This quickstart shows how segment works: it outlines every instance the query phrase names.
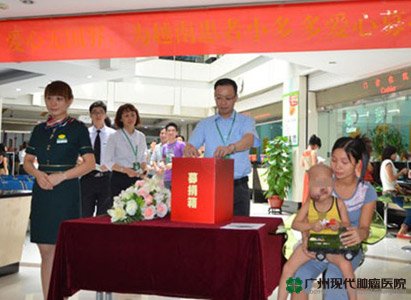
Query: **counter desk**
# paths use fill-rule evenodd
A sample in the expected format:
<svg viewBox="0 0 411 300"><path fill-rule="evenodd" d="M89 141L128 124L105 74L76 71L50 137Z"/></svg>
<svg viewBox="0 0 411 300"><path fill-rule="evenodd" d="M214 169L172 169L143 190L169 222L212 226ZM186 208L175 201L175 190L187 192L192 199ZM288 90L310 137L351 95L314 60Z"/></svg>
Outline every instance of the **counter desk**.
<svg viewBox="0 0 411 300"><path fill-rule="evenodd" d="M28 226L30 212L31 198L31 190L0 190L0 276L6 275L18 272L24 243Z"/></svg>

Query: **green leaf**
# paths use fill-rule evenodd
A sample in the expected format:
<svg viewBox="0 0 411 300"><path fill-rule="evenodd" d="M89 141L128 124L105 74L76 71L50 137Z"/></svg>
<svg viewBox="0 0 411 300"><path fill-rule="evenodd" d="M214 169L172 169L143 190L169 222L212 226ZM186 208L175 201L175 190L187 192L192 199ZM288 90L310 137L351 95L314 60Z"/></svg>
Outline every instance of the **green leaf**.
<svg viewBox="0 0 411 300"><path fill-rule="evenodd" d="M288 191L292 184L292 150L290 146L286 137L279 136L268 142L265 151L266 156L264 162L267 168L266 174L267 178L268 190L265 194L267 198L277 194L280 198L284 199Z"/></svg>

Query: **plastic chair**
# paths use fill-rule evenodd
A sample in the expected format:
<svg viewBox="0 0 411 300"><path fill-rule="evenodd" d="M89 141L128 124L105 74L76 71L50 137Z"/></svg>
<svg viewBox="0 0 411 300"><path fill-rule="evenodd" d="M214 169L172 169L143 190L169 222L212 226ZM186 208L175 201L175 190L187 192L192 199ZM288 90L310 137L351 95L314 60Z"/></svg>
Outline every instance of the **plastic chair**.
<svg viewBox="0 0 411 300"><path fill-rule="evenodd" d="M388 217L388 211L389 203L393 203L392 198L390 196L386 195L382 195L378 197L378 201L382 202L384 205L383 209L384 213L383 220L384 218L384 223L387 227Z"/></svg>
<svg viewBox="0 0 411 300"><path fill-rule="evenodd" d="M24 189L20 181L16 180L1 180L0 185L0 189L3 190L20 190Z"/></svg>
<svg viewBox="0 0 411 300"><path fill-rule="evenodd" d="M284 233L286 237L286 241L284 244L282 252L283 252L284 257L288 260L293 252L295 247L298 243L298 240L294 233L292 228L291 227L292 224L297 214L293 214L283 221L284 224L283 227L278 229L276 233Z"/></svg>

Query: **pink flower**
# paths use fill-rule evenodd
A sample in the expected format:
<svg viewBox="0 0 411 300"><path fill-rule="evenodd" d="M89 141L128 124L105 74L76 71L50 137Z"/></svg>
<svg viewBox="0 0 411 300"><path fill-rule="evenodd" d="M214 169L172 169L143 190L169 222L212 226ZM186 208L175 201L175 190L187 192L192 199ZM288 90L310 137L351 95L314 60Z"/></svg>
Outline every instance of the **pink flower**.
<svg viewBox="0 0 411 300"><path fill-rule="evenodd" d="M144 180L140 180L136 182L135 185L135 186L140 187L144 186L145 182Z"/></svg>
<svg viewBox="0 0 411 300"><path fill-rule="evenodd" d="M152 204L153 202L153 196L149 194L145 196L143 196L146 204L148 206Z"/></svg>
<svg viewBox="0 0 411 300"><path fill-rule="evenodd" d="M165 203L161 202L159 203L158 203L156 207L157 211L157 216L161 218L162 218L167 215L168 211L167 205Z"/></svg>
<svg viewBox="0 0 411 300"><path fill-rule="evenodd" d="M138 190L137 195L142 196L144 198L145 198L150 195L149 194L146 190L142 189L139 189L141 190Z"/></svg>
<svg viewBox="0 0 411 300"><path fill-rule="evenodd" d="M143 212L144 219L146 220L150 220L154 219L156 212L156 210L154 206L153 205L149 205L151 206L146 207Z"/></svg>

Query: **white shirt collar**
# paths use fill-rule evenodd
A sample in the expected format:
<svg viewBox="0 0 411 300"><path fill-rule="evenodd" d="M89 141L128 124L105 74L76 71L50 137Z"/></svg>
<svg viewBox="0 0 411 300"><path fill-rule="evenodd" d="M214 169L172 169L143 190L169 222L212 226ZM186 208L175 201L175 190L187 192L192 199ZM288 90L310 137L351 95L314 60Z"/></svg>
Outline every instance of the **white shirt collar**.
<svg viewBox="0 0 411 300"><path fill-rule="evenodd" d="M95 133L96 133L98 129L93 125L92 128L92 132ZM105 132L106 130L106 126L104 125L100 130L99 128L100 132Z"/></svg>

